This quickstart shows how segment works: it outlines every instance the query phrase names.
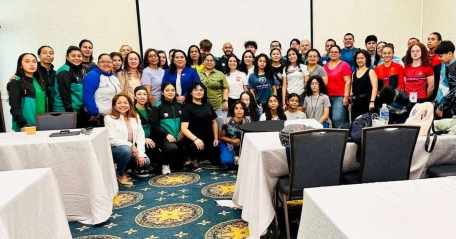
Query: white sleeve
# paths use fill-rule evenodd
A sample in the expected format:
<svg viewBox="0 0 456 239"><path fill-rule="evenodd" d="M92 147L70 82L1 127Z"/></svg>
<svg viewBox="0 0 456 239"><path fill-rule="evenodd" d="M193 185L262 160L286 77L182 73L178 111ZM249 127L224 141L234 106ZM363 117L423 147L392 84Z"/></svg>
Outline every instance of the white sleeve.
<svg viewBox="0 0 456 239"><path fill-rule="evenodd" d="M104 117L105 127L106 127L108 131L109 141L111 146L119 146L123 145L132 147L130 146L134 145L126 139L123 139L119 137L119 131L118 127L120 119L114 119L109 115L108 115Z"/></svg>
<svg viewBox="0 0 456 239"><path fill-rule="evenodd" d="M260 117L259 121L266 121L266 117L265 113L262 113Z"/></svg>
<svg viewBox="0 0 456 239"><path fill-rule="evenodd" d="M304 76L309 76L310 74L306 65L300 64L302 65L300 65L303 72Z"/></svg>
<svg viewBox="0 0 456 239"><path fill-rule="evenodd" d="M132 121L135 120L137 129L137 134L134 142L136 143L136 147L138 150L138 157L145 157L147 156L145 152L145 134L141 124L141 121L138 114L136 119L131 118L130 120Z"/></svg>
<svg viewBox="0 0 456 239"><path fill-rule="evenodd" d="M245 73L241 72L241 75L240 73L242 80L243 84L248 86L248 79Z"/></svg>

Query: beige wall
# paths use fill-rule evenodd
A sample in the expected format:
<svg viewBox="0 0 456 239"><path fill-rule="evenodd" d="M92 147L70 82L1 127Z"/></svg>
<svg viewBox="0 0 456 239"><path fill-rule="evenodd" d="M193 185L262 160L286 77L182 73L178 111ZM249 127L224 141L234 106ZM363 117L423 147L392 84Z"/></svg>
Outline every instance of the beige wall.
<svg viewBox="0 0 456 239"><path fill-rule="evenodd" d="M443 40L450 40L454 43L456 43L456 0L441 0L437 1L431 0L424 0L423 23L423 38L420 40L426 41L428 36L432 32L439 32L442 36Z"/></svg>
<svg viewBox="0 0 456 239"><path fill-rule="evenodd" d="M376 1L368 0L352 0L348 1L332 0L313 0L313 34L314 48L317 48L320 52L324 52L324 44L328 38L333 38L342 49L343 45L343 38L346 33L350 32L354 34L355 38L355 47L361 48L365 48L365 37L372 34L377 36L379 41L392 42L395 46L395 51L398 56L402 57L405 53L407 40L411 37L415 37L419 38L421 33L421 0L380 0Z"/></svg>
<svg viewBox="0 0 456 239"><path fill-rule="evenodd" d="M51 45L55 52L54 66L58 68L64 63L66 50L70 45L78 45L81 39L90 39L94 45L94 57L97 58L99 54L118 51L121 45L128 44L135 49L139 49L139 42L135 0L101 0L93 1L89 0L69 1L52 0L34 1L14 1L0 0L0 21L1 25L0 32L0 86L6 119L6 128L10 129L11 120L9 112L9 106L6 100L7 96L6 87L7 79L15 72L18 56L25 52L31 52L35 54L41 45Z"/></svg>

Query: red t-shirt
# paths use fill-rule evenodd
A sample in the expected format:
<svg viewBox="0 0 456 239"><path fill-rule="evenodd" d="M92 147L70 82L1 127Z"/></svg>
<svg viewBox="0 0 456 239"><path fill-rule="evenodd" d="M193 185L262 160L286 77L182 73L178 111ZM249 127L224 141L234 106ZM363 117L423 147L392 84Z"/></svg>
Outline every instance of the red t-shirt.
<svg viewBox="0 0 456 239"><path fill-rule="evenodd" d="M338 65L333 69L331 70L329 67L329 63L327 63L324 67L328 77L328 83L327 87L328 91L328 96L331 97L340 96L344 96L345 86L344 76L351 76L352 72L349 64L343 61L340 61Z"/></svg>
<svg viewBox="0 0 456 239"><path fill-rule="evenodd" d="M432 67L442 64L442 63L439 59L438 55L436 54L431 55L433 56L429 55L429 60Z"/></svg>
<svg viewBox="0 0 456 239"><path fill-rule="evenodd" d="M405 84L405 91L410 97L410 92L417 92L418 94L418 99L426 99L428 98L427 93L427 77L431 76L435 76L432 67L428 66L425 66L421 65L417 67L412 67L412 65L407 65L404 69L404 73L406 81Z"/></svg>
<svg viewBox="0 0 456 239"><path fill-rule="evenodd" d="M404 90L404 68L399 64L395 62L391 62L391 63L387 68L384 63L381 64L374 69L379 81L383 81L383 86L388 86L389 84L389 77L396 75L397 75L398 79L398 84L397 89L400 90Z"/></svg>

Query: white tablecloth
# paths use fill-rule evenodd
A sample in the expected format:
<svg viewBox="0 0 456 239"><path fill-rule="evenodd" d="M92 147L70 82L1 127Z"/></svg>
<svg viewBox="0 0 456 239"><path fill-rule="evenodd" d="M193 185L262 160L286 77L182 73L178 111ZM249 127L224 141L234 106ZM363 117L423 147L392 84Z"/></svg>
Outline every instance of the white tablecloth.
<svg viewBox="0 0 456 239"><path fill-rule="evenodd" d="M456 180L449 178L426 179L340 186L304 189L304 201L299 230L298 238L326 239L330 238L397 239L426 239L430 238L449 239L456 238Z"/></svg>
<svg viewBox="0 0 456 239"><path fill-rule="evenodd" d="M266 229L272 221L275 213L271 198L273 192L277 183L278 177L288 174L288 168L286 157L285 149L281 144L279 139L278 132L269 132L265 133L246 133L243 140L241 160L238 172L233 200L236 205L243 208L242 213L242 218L249 223L249 231L252 238L258 238ZM450 163L456 163L456 146L456 135L445 135L439 136L433 154L425 153L424 146L426 136L420 136L417 141L412 162L410 179L414 179L424 177L426 172L427 167L435 164ZM352 170L359 169L359 164L356 160L356 155L357 145L353 143L347 143L343 166L344 173Z"/></svg>
<svg viewBox="0 0 456 239"><path fill-rule="evenodd" d="M106 221L111 216L113 205L112 201L118 191L111 150L108 137L108 131L104 128L94 128L92 135L85 135L58 137L48 137L51 133L56 131L38 131L36 137L27 137L25 133L8 133L0 134L0 170L13 170L49 167L53 169L63 200L68 221L78 221L88 224L97 224Z"/></svg>
<svg viewBox="0 0 456 239"><path fill-rule="evenodd" d="M45 168L41 169L35 169L8 171L0 172L0 238L5 239L28 238L26 239L39 238L54 238L59 239L72 238L66 217L60 193L53 173L50 168Z"/></svg>

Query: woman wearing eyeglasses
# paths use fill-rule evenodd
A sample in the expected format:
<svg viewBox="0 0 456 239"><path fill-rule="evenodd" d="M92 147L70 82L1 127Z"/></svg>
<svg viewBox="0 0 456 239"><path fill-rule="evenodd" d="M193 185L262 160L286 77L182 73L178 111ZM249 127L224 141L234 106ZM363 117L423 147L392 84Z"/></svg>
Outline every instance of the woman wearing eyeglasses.
<svg viewBox="0 0 456 239"><path fill-rule="evenodd" d="M83 96L85 109L90 116L90 118L85 121L89 123L84 126L104 127L104 116L110 113L112 106L112 100L115 95L121 91L119 80L113 72L113 61L109 54L103 53L98 58L98 66L93 66L84 79L83 86Z"/></svg>
<svg viewBox="0 0 456 239"><path fill-rule="evenodd" d="M208 54L204 56L203 61L204 68L198 71L199 76L201 80L207 89L207 95L209 103L211 104L217 115L217 122L220 130L223 122L227 116L229 87L227 80L225 76L221 71L215 70L215 59L212 54Z"/></svg>
<svg viewBox="0 0 456 239"><path fill-rule="evenodd" d="M144 61L143 65L145 68L142 75L141 81L142 85L146 88L148 93L147 97L150 104L152 105L157 102L161 100L161 90L162 82L164 74L164 70L160 68L160 57L158 51L150 48L145 51L144 57Z"/></svg>

